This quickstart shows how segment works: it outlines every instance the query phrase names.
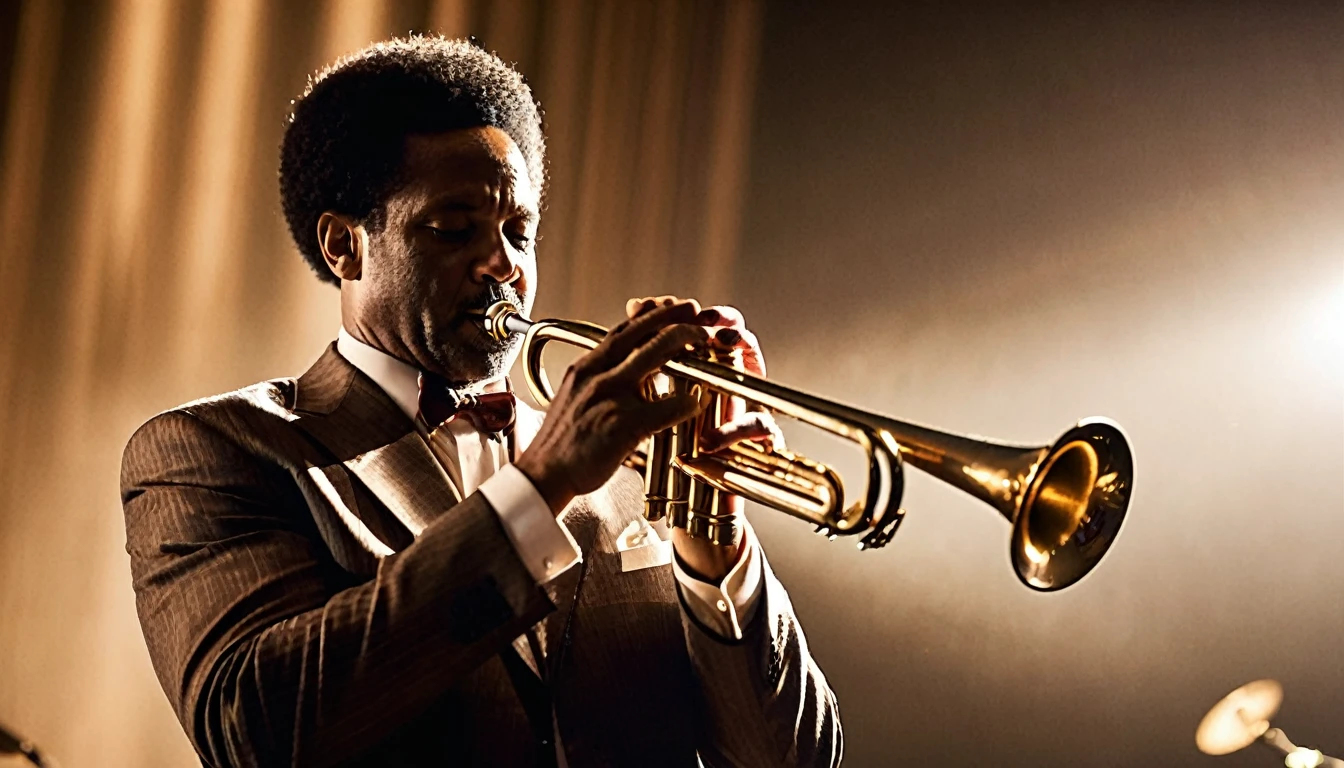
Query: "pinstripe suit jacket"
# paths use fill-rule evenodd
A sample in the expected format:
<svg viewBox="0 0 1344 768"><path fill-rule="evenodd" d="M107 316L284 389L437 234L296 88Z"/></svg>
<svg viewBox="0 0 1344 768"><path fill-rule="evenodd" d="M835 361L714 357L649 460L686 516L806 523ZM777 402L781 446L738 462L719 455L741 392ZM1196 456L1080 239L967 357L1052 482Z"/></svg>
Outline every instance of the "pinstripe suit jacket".
<svg viewBox="0 0 1344 768"><path fill-rule="evenodd" d="M536 743L499 653L512 643L547 680L569 766L694 766L697 752L708 765L832 765L840 762L841 734L834 696L810 655L784 590L766 567L763 599L741 642L726 643L702 629L682 608L669 566L622 573L615 539L640 512L642 486L636 473L623 469L598 492L575 500L564 519L584 552L583 564L538 588L480 493L461 500L410 421L376 385L336 353L333 345L307 373L182 406L155 417L137 431L125 451L121 484L139 618L159 681L204 764L213 766L294 765L531 765ZM522 637L534 625L542 639L544 658L539 668Z"/></svg>

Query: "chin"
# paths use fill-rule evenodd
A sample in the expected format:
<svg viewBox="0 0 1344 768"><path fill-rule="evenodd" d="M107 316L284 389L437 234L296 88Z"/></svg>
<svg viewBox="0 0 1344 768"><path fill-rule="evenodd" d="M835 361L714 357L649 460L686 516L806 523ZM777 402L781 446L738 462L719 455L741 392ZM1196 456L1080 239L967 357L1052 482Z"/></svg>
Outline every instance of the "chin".
<svg viewBox="0 0 1344 768"><path fill-rule="evenodd" d="M429 338L429 349L433 351L433 358L440 369L438 373L453 382L467 385L500 378L508 372L520 345L518 340L512 339L503 344L493 341L480 330L462 325L453 333L434 335Z"/></svg>

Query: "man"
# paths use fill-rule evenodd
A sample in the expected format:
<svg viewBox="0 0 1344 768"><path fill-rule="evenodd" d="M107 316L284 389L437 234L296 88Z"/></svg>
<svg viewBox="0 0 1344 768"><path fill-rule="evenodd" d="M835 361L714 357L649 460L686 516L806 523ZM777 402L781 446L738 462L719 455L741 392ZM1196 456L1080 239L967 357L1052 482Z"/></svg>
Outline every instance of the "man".
<svg viewBox="0 0 1344 768"><path fill-rule="evenodd" d="M482 331L479 313L496 291L527 311L537 288L535 236L546 178L540 113L519 73L467 42L412 36L374 46L319 73L298 102L282 146L280 178L285 214L300 250L322 278L339 286L343 328L309 372L178 407L151 420L130 440L123 463L122 491L138 611L156 672L190 739L207 765L454 765L685 766L696 765L837 765L842 741L834 697L812 659L785 594L750 531L724 547L672 531L675 562L659 561L657 544L621 550L668 534L641 523L641 479L621 462L644 438L699 411L694 395L647 401L640 383L688 345L737 346L762 374L759 352L736 311L666 297L630 302L629 319L571 367L545 416L514 404L504 378L519 344L495 342ZM769 437L769 422L756 415L708 436L720 443Z"/></svg>

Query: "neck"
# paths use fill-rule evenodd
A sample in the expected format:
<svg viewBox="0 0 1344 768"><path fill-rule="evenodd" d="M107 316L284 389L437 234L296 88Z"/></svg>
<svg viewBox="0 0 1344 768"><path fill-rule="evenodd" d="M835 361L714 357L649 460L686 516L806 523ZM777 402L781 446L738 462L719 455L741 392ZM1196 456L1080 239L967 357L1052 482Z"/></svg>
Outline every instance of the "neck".
<svg viewBox="0 0 1344 768"><path fill-rule="evenodd" d="M464 381L455 377L448 377L426 365L415 356L395 335L380 334L376 330L344 318L341 326L351 338L369 347L396 359L421 372L428 371L449 382L458 390L477 394L508 391L509 387L506 376L502 374L491 378Z"/></svg>

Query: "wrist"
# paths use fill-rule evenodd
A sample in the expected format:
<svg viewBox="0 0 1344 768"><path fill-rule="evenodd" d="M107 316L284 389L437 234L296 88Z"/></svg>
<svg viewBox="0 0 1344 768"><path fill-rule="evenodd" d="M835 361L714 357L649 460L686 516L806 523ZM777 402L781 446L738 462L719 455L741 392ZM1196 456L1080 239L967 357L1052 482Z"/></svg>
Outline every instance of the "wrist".
<svg viewBox="0 0 1344 768"><path fill-rule="evenodd" d="M553 515L558 516L576 496L571 487L566 473L549 466L544 462L531 459L528 453L524 453L515 463L516 468L530 481L550 509Z"/></svg>

